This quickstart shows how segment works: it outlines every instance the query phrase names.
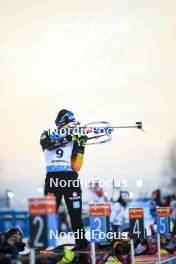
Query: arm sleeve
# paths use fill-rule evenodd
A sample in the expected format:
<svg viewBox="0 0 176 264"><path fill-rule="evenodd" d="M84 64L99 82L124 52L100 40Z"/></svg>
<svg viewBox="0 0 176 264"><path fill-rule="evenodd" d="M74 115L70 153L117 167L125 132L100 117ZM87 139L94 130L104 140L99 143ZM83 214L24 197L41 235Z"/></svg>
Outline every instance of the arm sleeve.
<svg viewBox="0 0 176 264"><path fill-rule="evenodd" d="M52 150L56 149L66 143L70 141L71 141L71 137L67 136L68 137L62 138L63 139L56 141L58 142L51 141L50 137L49 136L48 131L44 131L41 135L40 139L40 143L42 147L43 150L48 149L48 150Z"/></svg>
<svg viewBox="0 0 176 264"><path fill-rule="evenodd" d="M78 172L81 168L83 164L84 148L83 146L79 146L78 142L76 140L74 143L72 154L71 160L72 168L75 172Z"/></svg>

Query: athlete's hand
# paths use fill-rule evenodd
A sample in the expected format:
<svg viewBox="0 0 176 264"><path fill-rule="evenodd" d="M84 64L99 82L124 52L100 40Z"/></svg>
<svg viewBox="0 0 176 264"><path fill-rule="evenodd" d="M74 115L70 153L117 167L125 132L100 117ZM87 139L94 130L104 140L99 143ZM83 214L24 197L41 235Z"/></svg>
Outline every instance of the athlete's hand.
<svg viewBox="0 0 176 264"><path fill-rule="evenodd" d="M61 137L60 139L56 140L55 139L55 144L65 144L72 141L72 139L71 135L67 135L66 137Z"/></svg>
<svg viewBox="0 0 176 264"><path fill-rule="evenodd" d="M72 141L79 141L81 139L82 135L79 133L74 131L74 133L73 131L71 135L70 135L72 139Z"/></svg>
<svg viewBox="0 0 176 264"><path fill-rule="evenodd" d="M88 139L89 138L85 135L81 135L81 133L75 132L74 132L70 135L72 139L72 141L77 141L78 142L80 147L85 147L86 143Z"/></svg>
<svg viewBox="0 0 176 264"><path fill-rule="evenodd" d="M79 141L80 141L80 146L85 147L86 143L87 143L88 137L86 136L82 136Z"/></svg>
<svg viewBox="0 0 176 264"><path fill-rule="evenodd" d="M79 140L78 142L79 146L79 151L77 152L84 154L85 147L88 137L86 136L82 136Z"/></svg>

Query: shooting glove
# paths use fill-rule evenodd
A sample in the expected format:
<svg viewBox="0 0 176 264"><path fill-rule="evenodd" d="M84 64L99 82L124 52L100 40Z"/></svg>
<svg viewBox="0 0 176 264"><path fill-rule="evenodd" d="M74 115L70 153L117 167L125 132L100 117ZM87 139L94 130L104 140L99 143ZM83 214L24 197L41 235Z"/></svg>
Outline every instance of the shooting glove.
<svg viewBox="0 0 176 264"><path fill-rule="evenodd" d="M74 252L68 249L65 249L64 251L64 255L61 260L56 263L57 264L67 264L72 262L75 256Z"/></svg>

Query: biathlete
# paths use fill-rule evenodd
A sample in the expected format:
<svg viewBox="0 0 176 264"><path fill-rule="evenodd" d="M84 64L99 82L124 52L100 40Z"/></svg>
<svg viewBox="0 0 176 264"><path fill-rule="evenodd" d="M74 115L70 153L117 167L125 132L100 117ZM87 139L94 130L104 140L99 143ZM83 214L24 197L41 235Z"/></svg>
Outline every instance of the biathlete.
<svg viewBox="0 0 176 264"><path fill-rule="evenodd" d="M50 136L48 131L44 131L41 136L40 141L44 154L45 158L46 166L46 170L45 187L44 194L47 195L50 193L54 194L56 198L57 210L61 202L63 196L67 206L73 232L77 232L78 236L75 240L76 245L77 244L76 248L84 249L88 246L88 242L85 237L85 232L83 227L82 216L82 192L80 182L78 179L78 172L81 168L83 163L83 158L86 141L86 137L82 137L80 141L79 137L75 138L75 134L73 139L73 135L68 135L65 137L61 137L56 140L52 140ZM55 123L58 129L72 127L76 121L74 114L70 111L63 109L58 114ZM57 186L53 183L58 183ZM75 184L75 182L79 183L79 184Z"/></svg>
<svg viewBox="0 0 176 264"><path fill-rule="evenodd" d="M20 228L16 227L13 227L0 234L0 263L3 264L11 264L14 260L14 263L16 263L15 261L17 261L19 254L22 250L23 252L25 248L25 242L24 244L22 240L23 238L23 233Z"/></svg>

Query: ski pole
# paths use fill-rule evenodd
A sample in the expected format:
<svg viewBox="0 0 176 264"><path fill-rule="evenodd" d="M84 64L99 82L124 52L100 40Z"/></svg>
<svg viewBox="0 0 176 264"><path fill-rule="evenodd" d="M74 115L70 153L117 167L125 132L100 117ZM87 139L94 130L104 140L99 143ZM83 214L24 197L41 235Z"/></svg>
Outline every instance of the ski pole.
<svg viewBox="0 0 176 264"><path fill-rule="evenodd" d="M31 248L30 253L30 264L35 264L36 263L35 258L35 249L33 248Z"/></svg>
<svg viewBox="0 0 176 264"><path fill-rule="evenodd" d="M95 246L95 242L91 242L91 258L92 264L96 264L96 257Z"/></svg>
<svg viewBox="0 0 176 264"><path fill-rule="evenodd" d="M135 264L134 253L135 255L134 250L134 240L132 239L130 240L131 248L131 264Z"/></svg>
<svg viewBox="0 0 176 264"><path fill-rule="evenodd" d="M158 257L158 264L161 264L161 256L160 251L161 247L160 242L160 235L158 232L157 237L157 243Z"/></svg>

